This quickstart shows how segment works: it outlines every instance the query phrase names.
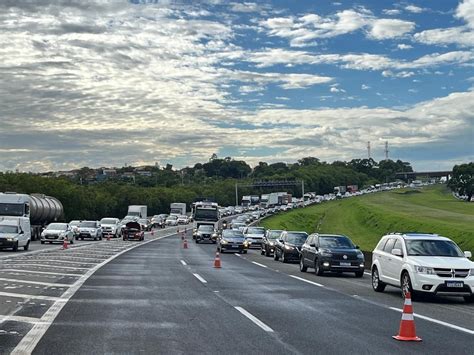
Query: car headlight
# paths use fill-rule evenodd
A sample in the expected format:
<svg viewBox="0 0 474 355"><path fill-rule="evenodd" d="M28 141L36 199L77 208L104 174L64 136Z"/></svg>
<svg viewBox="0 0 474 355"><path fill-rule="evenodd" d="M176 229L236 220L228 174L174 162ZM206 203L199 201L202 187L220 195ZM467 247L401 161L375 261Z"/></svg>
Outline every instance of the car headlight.
<svg viewBox="0 0 474 355"><path fill-rule="evenodd" d="M357 256L359 259L363 259L364 258L364 254L359 250L358 252L357 250Z"/></svg>
<svg viewBox="0 0 474 355"><path fill-rule="evenodd" d="M474 268L472 269L470 269L470 276L474 276Z"/></svg>
<svg viewBox="0 0 474 355"><path fill-rule="evenodd" d="M270 246L274 246L275 243L273 242L269 242L269 243Z"/></svg>
<svg viewBox="0 0 474 355"><path fill-rule="evenodd" d="M283 247L287 250L293 250L294 248L294 247L286 245Z"/></svg>
<svg viewBox="0 0 474 355"><path fill-rule="evenodd" d="M213 232L212 237L216 238L218 236L215 232L214 234Z"/></svg>
<svg viewBox="0 0 474 355"><path fill-rule="evenodd" d="M330 251L326 250L324 250L324 249L320 251L320 255L326 257L332 257L332 253Z"/></svg>
<svg viewBox="0 0 474 355"><path fill-rule="evenodd" d="M6 237L7 241L13 241L17 238L11 237L7 237L7 239Z"/></svg>
<svg viewBox="0 0 474 355"><path fill-rule="evenodd" d="M228 241L223 239L222 241L221 239L221 244L228 244Z"/></svg>
<svg viewBox="0 0 474 355"><path fill-rule="evenodd" d="M430 267L421 266L417 265L414 266L415 272L422 274L425 274L434 275L435 273L434 269Z"/></svg>

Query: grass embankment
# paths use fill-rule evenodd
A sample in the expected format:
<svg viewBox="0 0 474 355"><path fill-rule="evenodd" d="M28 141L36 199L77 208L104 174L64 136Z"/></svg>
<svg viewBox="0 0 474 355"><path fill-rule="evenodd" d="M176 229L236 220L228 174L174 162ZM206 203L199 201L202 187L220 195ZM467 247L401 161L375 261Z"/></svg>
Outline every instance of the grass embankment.
<svg viewBox="0 0 474 355"><path fill-rule="evenodd" d="M418 232L435 233L451 238L464 250L469 250L474 253L474 203L469 203L455 199L445 186L436 185L419 189L405 189L382 192L340 200L332 201L317 205L280 214L263 220L261 224L267 228L293 230L303 230L309 233L319 232L326 233L344 234L348 236L364 250L372 251L382 235L391 232Z"/></svg>

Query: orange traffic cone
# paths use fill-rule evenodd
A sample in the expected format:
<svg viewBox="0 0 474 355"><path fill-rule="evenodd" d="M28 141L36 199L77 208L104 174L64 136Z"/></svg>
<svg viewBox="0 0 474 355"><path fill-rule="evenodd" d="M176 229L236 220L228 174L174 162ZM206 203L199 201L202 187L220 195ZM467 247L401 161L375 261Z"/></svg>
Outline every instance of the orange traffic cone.
<svg viewBox="0 0 474 355"><path fill-rule="evenodd" d="M184 239L183 243L183 247L184 249L188 249L188 244L186 239Z"/></svg>
<svg viewBox="0 0 474 355"><path fill-rule="evenodd" d="M154 229L151 229L151 235L154 236Z"/></svg>
<svg viewBox="0 0 474 355"><path fill-rule="evenodd" d="M68 240L66 237L63 241L63 244L62 249L64 250L68 249Z"/></svg>
<svg viewBox="0 0 474 355"><path fill-rule="evenodd" d="M400 325L399 334L392 337L395 339L401 341L421 341L423 340L416 335L415 322L414 322L412 301L411 300L411 296L408 291L405 296L405 300L403 310L402 317Z"/></svg>
<svg viewBox="0 0 474 355"><path fill-rule="evenodd" d="M219 252L217 249L215 258L214 263L214 268L221 268L221 261Z"/></svg>
<svg viewBox="0 0 474 355"><path fill-rule="evenodd" d="M111 237L109 233L107 236L107 241L110 241L111 239Z"/></svg>

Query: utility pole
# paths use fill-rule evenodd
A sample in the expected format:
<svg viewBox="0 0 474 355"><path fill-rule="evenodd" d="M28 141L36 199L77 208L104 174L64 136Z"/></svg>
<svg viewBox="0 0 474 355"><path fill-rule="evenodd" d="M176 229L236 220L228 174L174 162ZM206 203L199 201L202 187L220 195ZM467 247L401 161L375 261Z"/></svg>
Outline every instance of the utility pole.
<svg viewBox="0 0 474 355"><path fill-rule="evenodd" d="M389 152L388 145L388 141L386 141L385 144L385 151L384 149L385 155L385 160L388 160L389 158Z"/></svg>
<svg viewBox="0 0 474 355"><path fill-rule="evenodd" d="M368 141L367 144L368 155L368 159L371 159L371 148L370 141Z"/></svg>

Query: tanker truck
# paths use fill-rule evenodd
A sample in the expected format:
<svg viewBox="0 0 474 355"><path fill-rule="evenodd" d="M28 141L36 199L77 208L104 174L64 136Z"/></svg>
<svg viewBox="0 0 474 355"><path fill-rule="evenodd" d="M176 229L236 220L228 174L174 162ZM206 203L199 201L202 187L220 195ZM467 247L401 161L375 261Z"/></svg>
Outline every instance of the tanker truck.
<svg viewBox="0 0 474 355"><path fill-rule="evenodd" d="M53 197L47 196L40 194L19 194L12 192L0 193L0 221L16 221L18 226L24 234L24 238L30 240L39 240L42 231L45 226L51 222L58 221L63 215L63 206L60 201Z"/></svg>

